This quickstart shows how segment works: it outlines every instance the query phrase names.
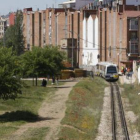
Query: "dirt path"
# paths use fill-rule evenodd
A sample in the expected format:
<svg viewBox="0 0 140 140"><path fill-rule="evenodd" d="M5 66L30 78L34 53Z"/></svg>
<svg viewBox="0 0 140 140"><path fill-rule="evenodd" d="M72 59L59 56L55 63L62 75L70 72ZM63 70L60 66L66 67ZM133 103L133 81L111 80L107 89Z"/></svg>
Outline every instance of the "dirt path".
<svg viewBox="0 0 140 140"><path fill-rule="evenodd" d="M48 132L46 137L45 140L53 140L57 139L56 137L59 131L61 125L60 123L63 118L65 115L66 106L65 104L68 98L68 96L72 88L77 82L68 82L63 86L59 87L54 96L51 97L51 100L48 100L48 99L44 102L39 110L38 114L42 117L47 119L41 121L32 123L28 123L20 127L20 129L15 132L12 137L12 140L19 140L21 136L25 134L24 132L25 132L30 128L34 128L49 127L49 132ZM11 140L11 137L10 138Z"/></svg>

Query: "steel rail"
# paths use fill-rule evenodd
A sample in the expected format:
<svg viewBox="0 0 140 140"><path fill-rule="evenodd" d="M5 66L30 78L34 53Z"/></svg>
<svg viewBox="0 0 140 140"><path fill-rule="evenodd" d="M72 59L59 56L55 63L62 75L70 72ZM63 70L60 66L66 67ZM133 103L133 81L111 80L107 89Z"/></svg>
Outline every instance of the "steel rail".
<svg viewBox="0 0 140 140"><path fill-rule="evenodd" d="M124 111L122 102L120 93L119 86L118 87L117 83L113 84L116 86L117 94L119 104L119 108L121 119L122 126L124 131L125 139L126 140L130 140L129 137L129 135L126 122Z"/></svg>
<svg viewBox="0 0 140 140"><path fill-rule="evenodd" d="M111 92L111 107L112 121L112 139L115 140L116 140L116 122L115 111L114 98L113 88L113 84L111 83L110 82Z"/></svg>

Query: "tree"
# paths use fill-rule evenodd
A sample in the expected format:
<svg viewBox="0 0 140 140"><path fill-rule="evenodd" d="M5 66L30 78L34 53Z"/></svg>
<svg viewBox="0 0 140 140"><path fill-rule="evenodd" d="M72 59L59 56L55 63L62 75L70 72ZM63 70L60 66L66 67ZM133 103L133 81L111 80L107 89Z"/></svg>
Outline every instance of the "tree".
<svg viewBox="0 0 140 140"><path fill-rule="evenodd" d="M9 27L6 31L4 36L4 40L5 46L9 48L10 47L14 48L13 49L13 51L15 51L17 55L21 55L24 51L24 43L23 28L23 14L21 10L18 10L16 13L15 24Z"/></svg>
<svg viewBox="0 0 140 140"><path fill-rule="evenodd" d="M56 46L51 46L53 47L46 47L44 51L43 52L44 58L46 59L46 63L50 64L48 66L50 67L46 67L47 69L47 74L51 75L52 76L58 74L61 70L62 69L64 68L63 61L66 59L65 54L64 52L60 52Z"/></svg>
<svg viewBox="0 0 140 140"><path fill-rule="evenodd" d="M51 76L56 74L60 72L60 70L64 67L62 61L64 60L64 56L63 52L61 52L56 48L58 47L47 47L43 48L37 47L33 47L32 51L25 52L22 56L22 63L23 75L26 76L32 76L37 78L39 76L45 76L49 75Z"/></svg>
<svg viewBox="0 0 140 140"><path fill-rule="evenodd" d="M1 59L0 64L0 98L5 99L3 100L11 99L15 99L17 96L17 94L21 94L21 90L22 86L20 79L18 75L19 74L18 71L18 67L19 67L17 62L18 62L19 59L18 58L12 51L12 48L0 48L0 61Z"/></svg>
<svg viewBox="0 0 140 140"><path fill-rule="evenodd" d="M3 39L0 39L0 47L3 47Z"/></svg>

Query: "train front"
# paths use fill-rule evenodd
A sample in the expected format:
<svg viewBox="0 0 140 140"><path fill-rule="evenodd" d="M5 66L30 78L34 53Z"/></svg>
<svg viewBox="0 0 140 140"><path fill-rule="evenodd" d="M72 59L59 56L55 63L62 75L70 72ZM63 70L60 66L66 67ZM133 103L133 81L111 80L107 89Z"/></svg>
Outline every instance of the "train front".
<svg viewBox="0 0 140 140"><path fill-rule="evenodd" d="M106 69L105 79L108 80L117 81L119 78L117 66L111 65L113 66L107 66Z"/></svg>

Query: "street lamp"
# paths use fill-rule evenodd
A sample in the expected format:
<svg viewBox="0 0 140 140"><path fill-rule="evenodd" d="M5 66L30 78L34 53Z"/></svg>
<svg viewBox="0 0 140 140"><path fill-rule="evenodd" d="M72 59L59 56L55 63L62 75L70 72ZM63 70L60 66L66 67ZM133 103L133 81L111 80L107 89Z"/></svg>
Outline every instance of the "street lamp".
<svg viewBox="0 0 140 140"><path fill-rule="evenodd" d="M72 34L72 69L73 67L73 32L71 32Z"/></svg>

